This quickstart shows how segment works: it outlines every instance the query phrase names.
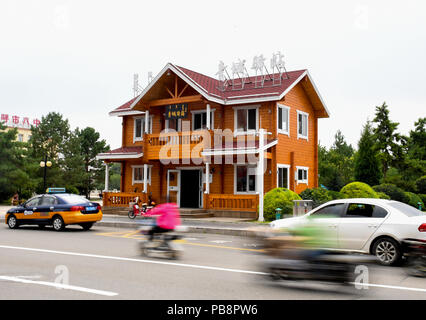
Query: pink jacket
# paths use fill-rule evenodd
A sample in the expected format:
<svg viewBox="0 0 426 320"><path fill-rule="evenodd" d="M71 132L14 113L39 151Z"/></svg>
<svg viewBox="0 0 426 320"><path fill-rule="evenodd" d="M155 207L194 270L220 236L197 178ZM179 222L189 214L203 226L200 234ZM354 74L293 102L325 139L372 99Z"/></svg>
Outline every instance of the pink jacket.
<svg viewBox="0 0 426 320"><path fill-rule="evenodd" d="M164 229L175 229L175 227L181 224L179 210L175 203L164 203L166 204L161 204L148 211L144 216L149 216L158 215L157 222L158 226Z"/></svg>

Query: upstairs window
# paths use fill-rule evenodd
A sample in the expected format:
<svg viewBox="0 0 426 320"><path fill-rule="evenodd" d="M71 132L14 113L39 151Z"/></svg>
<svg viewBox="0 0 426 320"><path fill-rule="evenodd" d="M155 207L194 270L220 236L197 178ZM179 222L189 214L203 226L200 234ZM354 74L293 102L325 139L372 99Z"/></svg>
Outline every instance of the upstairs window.
<svg viewBox="0 0 426 320"><path fill-rule="evenodd" d="M290 108L286 106L278 104L278 112L277 117L278 125L277 123L278 129L278 133L285 134L289 135L289 120Z"/></svg>
<svg viewBox="0 0 426 320"><path fill-rule="evenodd" d="M143 140L143 136L145 131L145 116L141 117L134 118L134 141L139 141ZM148 133L151 134L152 132L152 117L153 116L149 117L149 122L148 127L149 125Z"/></svg>
<svg viewBox="0 0 426 320"><path fill-rule="evenodd" d="M207 112L205 111L194 111L192 115L192 129L193 131L201 129L206 129L207 127ZM214 117L214 115L212 111L210 113L210 129L213 129Z"/></svg>
<svg viewBox="0 0 426 320"><path fill-rule="evenodd" d="M308 113L306 113L301 111L297 111L298 123L298 138L307 139L308 139Z"/></svg>
<svg viewBox="0 0 426 320"><path fill-rule="evenodd" d="M235 109L235 130L238 134L238 132L243 132L256 131L258 128L258 112L257 108L238 108L240 109Z"/></svg>

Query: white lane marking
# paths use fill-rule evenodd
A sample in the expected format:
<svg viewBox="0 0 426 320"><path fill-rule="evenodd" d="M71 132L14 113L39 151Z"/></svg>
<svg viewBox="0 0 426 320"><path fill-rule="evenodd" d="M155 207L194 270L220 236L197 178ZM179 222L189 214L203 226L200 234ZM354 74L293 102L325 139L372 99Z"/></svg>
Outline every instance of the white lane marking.
<svg viewBox="0 0 426 320"><path fill-rule="evenodd" d="M411 291L426 292L426 289L421 288L403 287L399 286L383 285L379 284L361 283L351 282L351 284L362 286L375 287L390 289L405 290Z"/></svg>
<svg viewBox="0 0 426 320"><path fill-rule="evenodd" d="M221 240L211 240L213 241L209 241L209 242L221 244L225 243L229 243L233 241Z"/></svg>
<svg viewBox="0 0 426 320"><path fill-rule="evenodd" d="M59 251L43 249L30 248L9 246L0 245L0 248L21 250L48 253L52 253L65 255L78 256L106 259L122 261L126 261L144 263L158 264L178 266L185 267L203 269L211 270L232 272L241 273L263 275L268 275L268 273L253 271L234 269L215 267L188 264L174 263L170 262L158 261L145 260L129 258L109 256L79 253ZM383 285L377 284L359 283L359 285L362 285L374 287L380 287L384 288L414 291L426 292L426 289L418 288L403 287ZM358 284L353 282L350 284Z"/></svg>
<svg viewBox="0 0 426 320"><path fill-rule="evenodd" d="M200 239L196 238L186 238L185 236L184 240L191 241L196 241Z"/></svg>
<svg viewBox="0 0 426 320"><path fill-rule="evenodd" d="M60 289L72 290L77 291L94 294L106 296L114 296L118 295L117 293L106 291L87 288L76 286L58 283L42 281L35 281L16 277L6 276L0 276L0 280L15 282L17 282L27 284L40 285L54 287Z"/></svg>
<svg viewBox="0 0 426 320"><path fill-rule="evenodd" d="M119 257L100 255L80 253L60 251L43 249L30 248L0 245L0 248L10 249L39 252L46 253L50 253L75 256L87 257L105 259L114 260L135 262L156 264L169 265L192 268L193 268L222 271L242 273L263 275L267 275L267 273L253 271L215 267L198 265L177 263L161 261L147 260L137 259L131 258Z"/></svg>
<svg viewBox="0 0 426 320"><path fill-rule="evenodd" d="M23 276L13 276L17 278L28 279L39 279L43 277L39 275L25 275Z"/></svg>

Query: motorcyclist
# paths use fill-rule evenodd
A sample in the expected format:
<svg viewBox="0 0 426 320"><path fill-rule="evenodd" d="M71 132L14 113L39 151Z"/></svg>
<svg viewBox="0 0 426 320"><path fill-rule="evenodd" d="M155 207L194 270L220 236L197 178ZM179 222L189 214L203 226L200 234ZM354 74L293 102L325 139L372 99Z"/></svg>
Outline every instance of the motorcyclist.
<svg viewBox="0 0 426 320"><path fill-rule="evenodd" d="M175 228L181 224L180 216L178 206L174 203L165 203L156 206L143 215L146 216L156 216L155 225L150 229L148 233L149 237L149 241L153 241L155 233L161 233L173 231Z"/></svg>

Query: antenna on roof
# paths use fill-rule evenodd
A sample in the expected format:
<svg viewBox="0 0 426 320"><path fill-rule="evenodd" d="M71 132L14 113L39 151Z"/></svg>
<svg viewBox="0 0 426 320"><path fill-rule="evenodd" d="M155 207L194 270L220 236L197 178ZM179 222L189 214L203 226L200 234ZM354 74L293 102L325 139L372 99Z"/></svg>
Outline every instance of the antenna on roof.
<svg viewBox="0 0 426 320"><path fill-rule="evenodd" d="M148 85L151 81L152 83L153 78L153 74L150 70L150 72L148 72Z"/></svg>
<svg viewBox="0 0 426 320"><path fill-rule="evenodd" d="M281 84L284 72L286 74L286 78L284 79L289 79L289 76L285 67L284 59L284 55L279 52L279 51L271 57L271 65L273 76L273 85L281 85ZM279 77L277 80L275 74L275 70L277 70L278 75L279 73Z"/></svg>
<svg viewBox="0 0 426 320"><path fill-rule="evenodd" d="M138 96L143 89L139 86L138 78L138 74L134 74L133 79L134 80L133 83L133 87L134 97Z"/></svg>

